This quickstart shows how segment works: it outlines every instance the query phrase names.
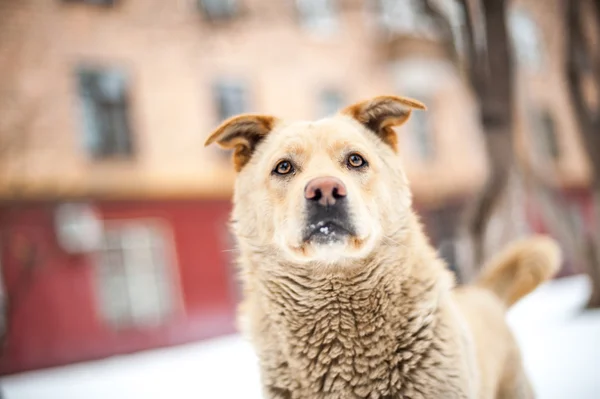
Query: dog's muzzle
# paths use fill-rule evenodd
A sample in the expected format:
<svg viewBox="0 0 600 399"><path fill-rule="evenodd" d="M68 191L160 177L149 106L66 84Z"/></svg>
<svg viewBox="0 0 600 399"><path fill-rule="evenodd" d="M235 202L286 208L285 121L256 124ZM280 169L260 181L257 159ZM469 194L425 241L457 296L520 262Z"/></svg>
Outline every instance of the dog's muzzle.
<svg viewBox="0 0 600 399"><path fill-rule="evenodd" d="M318 243L332 243L340 241L347 236L355 235L354 229L349 219L347 200L347 191L345 186L341 180L334 177L329 176L316 178L309 181L305 188L304 193L306 204L307 220L307 224L303 232L303 241L306 242L310 241Z"/></svg>

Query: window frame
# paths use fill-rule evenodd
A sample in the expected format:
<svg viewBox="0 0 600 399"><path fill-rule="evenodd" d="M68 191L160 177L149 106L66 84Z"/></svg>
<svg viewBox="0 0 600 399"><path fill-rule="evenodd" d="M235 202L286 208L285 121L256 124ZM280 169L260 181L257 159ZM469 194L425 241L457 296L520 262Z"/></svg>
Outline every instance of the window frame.
<svg viewBox="0 0 600 399"><path fill-rule="evenodd" d="M94 253L93 263L94 267L97 310L98 319L104 324L116 330L124 330L154 328L165 325L184 311L184 306L174 238L169 223L161 219L145 218L108 220L104 222L104 233L103 246ZM135 266L125 264L127 260L131 261L131 253L128 259L126 251L144 250L157 251L157 247L150 244L148 248L138 247L125 247L123 238L128 230L140 228L151 234L155 234L155 238L160 236L161 255L163 264L154 260L151 266L153 283L152 289L157 293L156 299L162 309L154 309L155 313L149 317L142 312L136 314L136 310L148 305L138 298L138 303L132 295L132 286L138 285L138 290L142 280L147 278L148 271L138 271L139 275L131 277ZM127 317L121 318L111 307L109 298L114 299L117 295L105 292L109 289L109 284L114 284L119 278L123 284L121 295L126 296ZM118 247L106 248L106 242L109 238L108 230L116 231L120 239ZM108 258L113 255L121 257L120 265L106 264ZM116 274L115 270L119 271L120 275Z"/></svg>
<svg viewBox="0 0 600 399"><path fill-rule="evenodd" d="M220 21L228 21L236 18L240 12L240 7L239 0L197 0L197 7L203 14L206 19L213 22Z"/></svg>
<svg viewBox="0 0 600 399"><path fill-rule="evenodd" d="M250 108L250 95L248 85L242 79L226 78L219 78L213 83L212 92L212 100L215 107L215 113L218 124L219 123L235 115L248 112ZM230 96L232 92L237 92L226 101L230 101L232 97L237 96L239 97L232 102L235 103L237 99L238 104L233 105L230 110L225 110L223 106L227 95L223 95L228 91Z"/></svg>
<svg viewBox="0 0 600 399"><path fill-rule="evenodd" d="M93 160L122 159L128 159L133 158L136 152L131 113L131 88L130 79L126 71L120 68L84 65L78 67L76 71L77 85L77 94L86 152Z"/></svg>
<svg viewBox="0 0 600 399"><path fill-rule="evenodd" d="M345 103L345 96L342 91L332 87L327 87L320 90L318 94L318 117L322 118L333 115L338 112L344 107ZM335 107L331 105L335 103Z"/></svg>
<svg viewBox="0 0 600 399"><path fill-rule="evenodd" d="M535 19L530 11L521 6L513 6L508 8L507 17L507 28L511 44L516 60L520 66L533 71L540 71L543 67L545 63L545 52L543 34L541 27Z"/></svg>
<svg viewBox="0 0 600 399"><path fill-rule="evenodd" d="M295 0L295 7L298 20L303 29L313 34L320 36L329 36L338 32L340 23L339 19L340 5L337 0ZM321 11L329 9L326 14ZM315 7L320 4L325 6Z"/></svg>
<svg viewBox="0 0 600 399"><path fill-rule="evenodd" d="M62 0L63 2L68 3L80 3L92 6L106 7L110 7L115 6L118 0Z"/></svg>
<svg viewBox="0 0 600 399"><path fill-rule="evenodd" d="M535 151L541 156L544 162L559 162L562 156L562 149L559 130L556 115L552 110L546 107L537 107L530 111L530 128L533 135L533 143L535 147Z"/></svg>
<svg viewBox="0 0 600 399"><path fill-rule="evenodd" d="M412 98L418 99L427 105L428 109L427 112L413 112L407 123L409 131L409 150L417 156L412 158L419 162L424 163L434 162L436 158L436 145L435 130L432 118L434 106L434 96L422 95L408 95Z"/></svg>

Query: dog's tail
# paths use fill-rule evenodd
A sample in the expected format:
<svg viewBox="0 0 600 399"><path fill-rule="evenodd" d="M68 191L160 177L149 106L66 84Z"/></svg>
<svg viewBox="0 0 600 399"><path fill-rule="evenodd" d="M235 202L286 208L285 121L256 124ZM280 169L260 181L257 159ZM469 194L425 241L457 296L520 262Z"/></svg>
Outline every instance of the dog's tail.
<svg viewBox="0 0 600 399"><path fill-rule="evenodd" d="M544 236L535 236L512 243L500 253L490 260L483 270L476 284L493 292L503 301L507 308L535 289L539 285L550 278L558 271L562 258L560 249L555 240Z"/></svg>

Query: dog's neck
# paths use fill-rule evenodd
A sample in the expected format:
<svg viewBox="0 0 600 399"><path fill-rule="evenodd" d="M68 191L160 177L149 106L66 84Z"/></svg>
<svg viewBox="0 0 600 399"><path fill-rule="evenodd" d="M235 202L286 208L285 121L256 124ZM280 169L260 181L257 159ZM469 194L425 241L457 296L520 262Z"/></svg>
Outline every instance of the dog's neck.
<svg viewBox="0 0 600 399"><path fill-rule="evenodd" d="M276 268L265 268L261 265L256 265L253 272L263 288L262 293L268 302L283 308L291 313L296 302L305 305L314 304L318 307L324 299L338 300L345 296L356 299L355 294L396 297L406 295L419 298L421 304L428 303L441 291L447 291L453 284L449 273L435 251L430 245L416 216L412 214L408 221L411 226L396 238L384 240L374 251L372 255L354 264L309 266L283 263L277 254L271 256L267 263L278 263ZM265 259L266 254L262 252L257 255L256 259Z"/></svg>
<svg viewBox="0 0 600 399"><path fill-rule="evenodd" d="M335 384L352 384L355 391L362 384L361 379L381 379L389 385L394 383L391 379L409 378L410 373L428 353L433 331L436 327L439 297L447 292L451 284L450 279L420 230L416 228L416 233L405 242L387 247L383 253L366 260L363 268L352 273L309 276L293 272L293 265L287 273L277 274L270 273L261 278L261 297L272 325L277 332L282 350L286 355L286 361L295 372L303 374L303 381L315 380L324 390L332 392ZM390 367L390 361L396 362L397 367ZM401 374L390 375L392 369ZM385 370L381 369L382 364L388 365Z"/></svg>

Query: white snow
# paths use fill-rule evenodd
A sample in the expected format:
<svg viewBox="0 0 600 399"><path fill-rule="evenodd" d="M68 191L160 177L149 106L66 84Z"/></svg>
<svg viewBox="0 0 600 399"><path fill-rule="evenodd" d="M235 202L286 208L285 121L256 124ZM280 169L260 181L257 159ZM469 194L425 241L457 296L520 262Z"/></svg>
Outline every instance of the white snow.
<svg viewBox="0 0 600 399"><path fill-rule="evenodd" d="M545 285L515 305L508 315L508 322L512 326L521 348L526 369L539 399L561 399L565 398L590 399L600 397L600 310L582 311L590 292L590 285L586 276L581 275L562 279Z"/></svg>
<svg viewBox="0 0 600 399"><path fill-rule="evenodd" d="M204 342L116 357L98 361L27 373L0 378L0 384L6 399L114 399L215 398L261 398L256 356L247 342L236 334ZM513 327L522 349L525 362L538 397L542 399L555 399L570 398L585 399L598 397L600 390L600 311L582 313L581 309L589 292L589 284L583 275L555 281L542 287L515 306L509 314L509 322Z"/></svg>
<svg viewBox="0 0 600 399"><path fill-rule="evenodd" d="M5 399L151 399L248 398L261 398L257 360L249 344L236 335L198 343L137 353L132 355L118 356L103 360L32 372L1 378L0 383Z"/></svg>

